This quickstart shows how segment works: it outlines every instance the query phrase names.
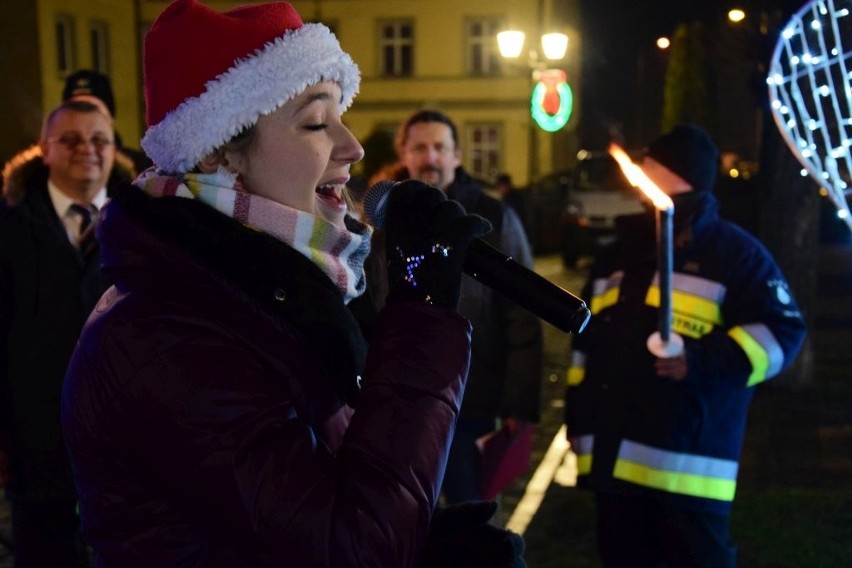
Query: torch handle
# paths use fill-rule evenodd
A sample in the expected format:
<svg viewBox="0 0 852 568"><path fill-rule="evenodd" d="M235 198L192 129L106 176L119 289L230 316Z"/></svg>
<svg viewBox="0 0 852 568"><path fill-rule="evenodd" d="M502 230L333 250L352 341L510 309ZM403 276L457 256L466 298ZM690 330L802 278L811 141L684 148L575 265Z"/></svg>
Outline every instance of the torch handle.
<svg viewBox="0 0 852 568"><path fill-rule="evenodd" d="M657 208L657 230L659 289L660 296L658 322L658 331L661 339L664 343L669 341L671 335L672 315L672 289L671 282L673 266L673 239L672 230L673 208L662 209Z"/></svg>

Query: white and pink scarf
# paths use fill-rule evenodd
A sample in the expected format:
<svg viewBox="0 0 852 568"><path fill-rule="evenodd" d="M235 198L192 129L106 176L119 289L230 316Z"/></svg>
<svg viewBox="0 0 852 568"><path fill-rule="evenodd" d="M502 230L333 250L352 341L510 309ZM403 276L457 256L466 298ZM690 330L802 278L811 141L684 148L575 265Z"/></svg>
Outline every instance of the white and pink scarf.
<svg viewBox="0 0 852 568"><path fill-rule="evenodd" d="M264 232L289 245L321 268L342 293L345 304L364 293L366 282L363 265L370 250L370 240L372 228L355 221L351 231L308 213L294 209L258 195L247 193L240 185L235 175L222 169L212 174L186 173L178 177L161 174L152 168L141 174L133 184L152 197L174 196L198 200L249 227Z"/></svg>

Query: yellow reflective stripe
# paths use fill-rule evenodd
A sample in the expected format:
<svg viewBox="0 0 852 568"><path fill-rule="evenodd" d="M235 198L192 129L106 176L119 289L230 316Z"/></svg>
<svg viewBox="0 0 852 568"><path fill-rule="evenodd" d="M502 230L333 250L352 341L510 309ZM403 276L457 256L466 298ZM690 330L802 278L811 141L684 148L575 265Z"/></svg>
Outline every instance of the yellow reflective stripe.
<svg viewBox="0 0 852 568"><path fill-rule="evenodd" d="M607 277L594 279L592 283L592 296L590 302L590 310L592 314L597 314L602 310L615 304L619 295L620 285L624 275L623 271L615 271Z"/></svg>
<svg viewBox="0 0 852 568"><path fill-rule="evenodd" d="M721 479L681 472L664 471L645 465L619 458L616 462L613 474L615 478L634 483L639 485L673 493L720 500L725 501L733 501L736 487L736 481L732 480Z"/></svg>
<svg viewBox="0 0 852 568"><path fill-rule="evenodd" d="M680 291L672 290L672 307L673 311L680 312L685 315L699 318L713 324L721 324L722 320L720 307L718 303ZM652 284L649 288L647 292L645 301L646 305L653 307L659 307L660 303L660 291L658 285Z"/></svg>
<svg viewBox="0 0 852 568"><path fill-rule="evenodd" d="M711 332L715 325L721 324L722 319L719 305L711 300L694 296L688 293L672 290L672 330L686 337L697 339ZM657 285L652 284L647 292L645 301L648 306L658 308L660 303L660 291Z"/></svg>
<svg viewBox="0 0 852 568"><path fill-rule="evenodd" d="M585 475L591 472L594 443L594 435L589 434L575 437L569 437L569 441L571 449L575 454L577 458L577 471L578 475Z"/></svg>
<svg viewBox="0 0 852 568"><path fill-rule="evenodd" d="M567 369L566 376L567 386L576 386L580 384L584 379L585 369L582 367L578 367L572 366Z"/></svg>
<svg viewBox="0 0 852 568"><path fill-rule="evenodd" d="M587 475L591 472L592 462L592 457L591 453L586 455L577 455L577 475Z"/></svg>
<svg viewBox="0 0 852 568"><path fill-rule="evenodd" d="M672 295L672 306L673 310L696 317L715 324L720 324L722 320L720 307L718 303L686 293L673 290Z"/></svg>
<svg viewBox="0 0 852 568"><path fill-rule="evenodd" d="M566 374L567 386L575 386L580 384L584 380L586 356L584 352L576 350L573 350L571 356L571 361Z"/></svg>
<svg viewBox="0 0 852 568"><path fill-rule="evenodd" d="M687 337L699 338L711 332L715 326L722 324L721 304L725 296L725 289L724 285L702 277L674 272L672 276L672 329L676 332ZM646 294L646 305L658 308L660 304L659 273L656 273Z"/></svg>
<svg viewBox="0 0 852 568"><path fill-rule="evenodd" d="M692 318L686 318L677 313L673 313L672 320L672 330L677 333L683 336L698 339L711 332L714 325L704 321Z"/></svg>
<svg viewBox="0 0 852 568"><path fill-rule="evenodd" d="M752 372L747 381L747 386L752 386L764 381L769 378L767 372L769 368L769 355L762 345L755 340L743 327L738 326L732 328L728 331L728 335L742 348L750 362L752 367Z"/></svg>
<svg viewBox="0 0 852 568"><path fill-rule="evenodd" d="M620 287L608 288L604 293L594 295L591 299L590 306L590 312L594 315L616 303L619 295Z"/></svg>
<svg viewBox="0 0 852 568"><path fill-rule="evenodd" d="M646 294L645 303L649 306L658 308L660 305L660 290L658 285L652 284L649 288Z"/></svg>

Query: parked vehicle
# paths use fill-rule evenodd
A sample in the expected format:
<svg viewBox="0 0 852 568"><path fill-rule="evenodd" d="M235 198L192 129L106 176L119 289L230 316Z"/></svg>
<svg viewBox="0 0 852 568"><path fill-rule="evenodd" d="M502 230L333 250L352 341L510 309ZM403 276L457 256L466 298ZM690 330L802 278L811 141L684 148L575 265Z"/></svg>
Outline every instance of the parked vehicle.
<svg viewBox="0 0 852 568"><path fill-rule="evenodd" d="M561 214L568 185L570 181L570 171L560 171L543 177L524 189L521 193L525 199L526 223L527 234L536 255L556 253L561 250Z"/></svg>
<svg viewBox="0 0 852 568"><path fill-rule="evenodd" d="M561 231L561 255L566 266L573 267L583 257L594 255L597 249L615 238L614 221L617 216L641 212L644 209L640 192L631 186L622 173L617 163L608 153L582 151L579 156L566 191L564 205L560 222Z"/></svg>

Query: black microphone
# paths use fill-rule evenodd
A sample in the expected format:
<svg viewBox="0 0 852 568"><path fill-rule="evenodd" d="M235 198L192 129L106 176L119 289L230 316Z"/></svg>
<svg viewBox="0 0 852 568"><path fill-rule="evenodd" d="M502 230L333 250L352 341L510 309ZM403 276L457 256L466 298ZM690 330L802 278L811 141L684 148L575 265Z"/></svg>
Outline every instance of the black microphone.
<svg viewBox="0 0 852 568"><path fill-rule="evenodd" d="M570 333L580 333L585 327L590 317L590 312L584 301L529 269L480 238L476 238L468 245L463 265L464 272L561 330ZM365 195L363 202L365 215L376 228L384 227L387 201L391 191L399 182L383 181L372 186Z"/></svg>

